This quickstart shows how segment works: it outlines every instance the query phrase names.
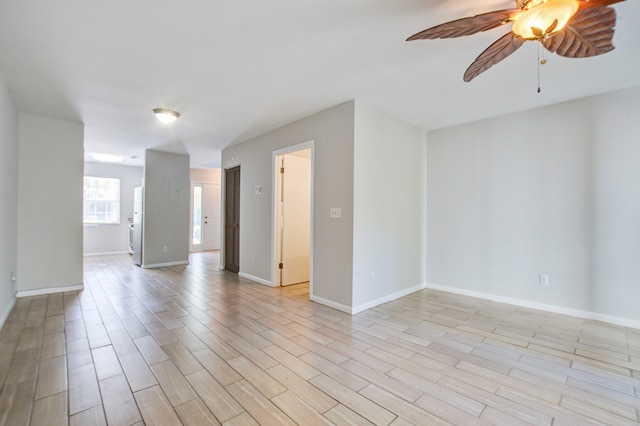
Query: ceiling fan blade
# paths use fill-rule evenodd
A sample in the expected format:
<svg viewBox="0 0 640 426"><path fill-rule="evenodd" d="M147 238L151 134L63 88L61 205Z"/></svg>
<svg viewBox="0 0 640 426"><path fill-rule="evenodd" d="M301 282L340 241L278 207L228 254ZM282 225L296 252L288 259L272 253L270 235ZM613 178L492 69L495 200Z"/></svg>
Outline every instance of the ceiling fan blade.
<svg viewBox="0 0 640 426"><path fill-rule="evenodd" d="M523 44L525 40L511 32L509 32L503 36L491 45L477 57L475 61L469 66L464 75L464 81L469 82L473 79L517 50Z"/></svg>
<svg viewBox="0 0 640 426"><path fill-rule="evenodd" d="M614 49L612 42L616 20L616 13L614 9L609 7L602 7L600 8L592 8L581 10L571 19L566 27L546 38L543 44L546 49L561 56L572 58L579 58L595 56L606 53Z"/></svg>
<svg viewBox="0 0 640 426"><path fill-rule="evenodd" d="M435 26L415 34L406 40L409 41L423 39L454 38L473 34L495 28L508 22L510 17L519 9L510 9L506 10L500 10L452 21Z"/></svg>

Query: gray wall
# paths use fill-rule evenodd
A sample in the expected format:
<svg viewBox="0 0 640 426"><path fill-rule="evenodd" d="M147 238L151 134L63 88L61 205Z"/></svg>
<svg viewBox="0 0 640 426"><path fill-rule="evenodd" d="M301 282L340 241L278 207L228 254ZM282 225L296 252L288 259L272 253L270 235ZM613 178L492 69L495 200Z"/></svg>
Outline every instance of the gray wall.
<svg viewBox="0 0 640 426"><path fill-rule="evenodd" d="M113 253L126 253L129 249L129 235L128 218L133 216L133 192L134 188L142 185L143 168L139 167L95 162L86 162L84 166L84 176L120 179L120 225L84 225L84 238L83 251L85 255L89 255Z"/></svg>
<svg viewBox="0 0 640 426"><path fill-rule="evenodd" d="M397 119L357 101L355 111L354 187L353 290L353 310L358 311L401 296L424 287L427 279L424 268L426 253L425 219L426 185L426 131Z"/></svg>
<svg viewBox="0 0 640 426"><path fill-rule="evenodd" d="M62 291L66 287L81 286L83 282L82 252L83 236L82 218L83 180L83 124L26 114L19 114L18 177L18 218L17 283L19 294L32 294Z"/></svg>
<svg viewBox="0 0 640 426"><path fill-rule="evenodd" d="M188 263L190 197L189 156L169 153L152 150L147 150L145 156L144 179L144 192L143 257L142 262L144 267L152 267L165 266ZM167 247L167 252L163 251L163 247Z"/></svg>
<svg viewBox="0 0 640 426"><path fill-rule="evenodd" d="M0 329L4 323L15 301L15 297L10 274L17 272L17 192L18 164L18 119L16 110L13 104L11 95L0 75L0 208Z"/></svg>
<svg viewBox="0 0 640 426"><path fill-rule="evenodd" d="M241 165L240 267L240 272L273 284L271 256L273 244L273 172L272 157L273 151L311 141L315 143L314 176L313 278L312 299L319 299L345 307L350 307L352 303L353 213L353 164L354 102L351 101L315 114L223 150L222 155L222 169L237 165ZM330 219L329 212L331 207L342 207L342 220ZM263 185L263 194L254 194L254 185ZM256 261L251 262L252 253Z"/></svg>
<svg viewBox="0 0 640 426"><path fill-rule="evenodd" d="M495 295L611 317L640 320L640 142L640 87L430 132L428 138L427 278L429 283L491 295ZM549 286L538 285L538 274L549 275Z"/></svg>

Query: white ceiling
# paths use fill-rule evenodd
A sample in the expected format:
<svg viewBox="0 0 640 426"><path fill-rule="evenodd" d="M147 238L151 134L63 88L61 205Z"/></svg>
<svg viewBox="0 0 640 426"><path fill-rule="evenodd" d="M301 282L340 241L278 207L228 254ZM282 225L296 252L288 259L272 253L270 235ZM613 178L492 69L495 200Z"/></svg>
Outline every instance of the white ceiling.
<svg viewBox="0 0 640 426"><path fill-rule="evenodd" d="M428 130L569 100L640 84L640 1L630 0L613 6L619 12L613 52L589 59L568 59L549 54L547 64L542 67L542 93L537 93L536 43L530 43L470 83L462 82L463 72L479 53L509 29L505 27L459 39L404 42L407 37L421 30L446 21L513 6L513 1L431 0L275 0L271 1L227 0L0 0L0 74L8 85L20 111L84 122L85 128L85 153L102 152L126 156L125 164L141 165L145 148L191 154L191 167L218 167L223 147L354 98ZM157 106L181 111L182 117L170 126L157 122L150 111Z"/></svg>

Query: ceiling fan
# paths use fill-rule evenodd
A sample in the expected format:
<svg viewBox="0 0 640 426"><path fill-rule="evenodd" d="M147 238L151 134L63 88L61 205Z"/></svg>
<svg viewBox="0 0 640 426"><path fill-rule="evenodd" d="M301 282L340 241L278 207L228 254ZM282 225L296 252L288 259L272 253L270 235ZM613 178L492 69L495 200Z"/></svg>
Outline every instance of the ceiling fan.
<svg viewBox="0 0 640 426"><path fill-rule="evenodd" d="M590 57L606 53L614 49L612 42L616 20L616 11L608 6L625 0L516 0L516 8L494 11L441 24L422 31L408 38L407 41L423 39L454 38L473 34L495 28L513 22L511 31L500 38L481 53L467 69L463 78L467 83L517 50L526 41L538 41L548 50L561 56L572 58Z"/></svg>

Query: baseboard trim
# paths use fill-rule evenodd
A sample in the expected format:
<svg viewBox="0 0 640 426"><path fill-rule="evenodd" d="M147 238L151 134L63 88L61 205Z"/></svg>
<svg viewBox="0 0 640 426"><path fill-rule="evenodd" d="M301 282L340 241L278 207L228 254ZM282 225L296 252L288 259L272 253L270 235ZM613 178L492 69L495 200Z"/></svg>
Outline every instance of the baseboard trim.
<svg viewBox="0 0 640 426"><path fill-rule="evenodd" d="M239 272L238 275L239 276L258 283L261 284L271 287L275 287L272 283L272 282L253 275L242 272Z"/></svg>
<svg viewBox="0 0 640 426"><path fill-rule="evenodd" d="M20 298L25 297L36 296L50 294L75 291L80 291L84 289L84 284L79 284L71 286L52 287L30 290L24 290L16 292L16 297Z"/></svg>
<svg viewBox="0 0 640 426"><path fill-rule="evenodd" d="M338 303L330 300L319 297L314 295L310 295L310 300L323 305L349 314L353 314L351 307L344 305Z"/></svg>
<svg viewBox="0 0 640 426"><path fill-rule="evenodd" d="M84 253L83 255L84 257L103 256L112 255L131 254L127 251L118 251L114 252L110 252L92 253Z"/></svg>
<svg viewBox="0 0 640 426"><path fill-rule="evenodd" d="M410 288L396 292L386 296L367 302L358 305L351 308L352 314L356 314L363 311L374 307L397 299L405 296L412 293L425 289L428 286L425 284L420 284Z"/></svg>
<svg viewBox="0 0 640 426"><path fill-rule="evenodd" d="M0 319L0 329L2 329L6 322L16 302L16 297L12 297L12 299L5 311Z"/></svg>
<svg viewBox="0 0 640 426"><path fill-rule="evenodd" d="M371 308L400 298L412 293L425 289L428 284L420 284L410 288L396 292L392 294L355 306L351 307L320 297L314 295L310 295L310 300L315 302L349 314L354 315Z"/></svg>
<svg viewBox="0 0 640 426"><path fill-rule="evenodd" d="M178 261L161 263L153 264L145 264L141 266L144 269L148 269L164 267L186 265L190 264L189 263L188 259L187 261Z"/></svg>
<svg viewBox="0 0 640 426"><path fill-rule="evenodd" d="M552 305L529 301L521 299L513 298L475 291L462 289L429 283L427 283L425 287L430 289L477 298L534 309L555 313L562 314L584 319L606 322L616 325L638 329L640 329L640 321L593 312L580 310L556 305Z"/></svg>

